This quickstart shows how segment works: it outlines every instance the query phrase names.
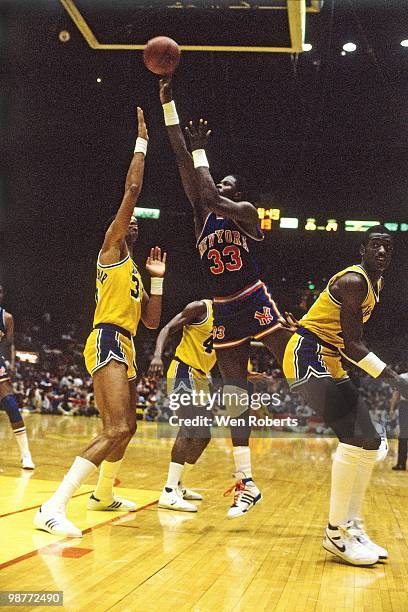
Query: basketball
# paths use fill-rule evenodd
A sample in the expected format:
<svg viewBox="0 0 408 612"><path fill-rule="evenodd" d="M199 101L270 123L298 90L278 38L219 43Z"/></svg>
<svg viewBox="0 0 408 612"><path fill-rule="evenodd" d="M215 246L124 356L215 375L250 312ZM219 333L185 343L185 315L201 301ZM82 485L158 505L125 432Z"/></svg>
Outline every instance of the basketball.
<svg viewBox="0 0 408 612"><path fill-rule="evenodd" d="M143 56L145 66L154 74L162 76L166 76L175 72L179 62L181 53L178 44L171 38L163 36L158 36L148 41L144 49Z"/></svg>

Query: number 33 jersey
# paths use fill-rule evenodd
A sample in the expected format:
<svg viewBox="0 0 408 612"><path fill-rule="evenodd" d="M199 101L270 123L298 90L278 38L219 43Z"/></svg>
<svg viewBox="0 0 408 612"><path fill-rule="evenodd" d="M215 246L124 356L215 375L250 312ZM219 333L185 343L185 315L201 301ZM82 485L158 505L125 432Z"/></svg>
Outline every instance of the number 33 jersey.
<svg viewBox="0 0 408 612"><path fill-rule="evenodd" d="M200 257L203 270L208 280L213 297L224 297L238 292L259 279L259 272L251 251L254 241L262 240L261 236L257 238L251 237L235 223L230 219L217 216L213 211L207 217L197 243L197 247Z"/></svg>
<svg viewBox="0 0 408 612"><path fill-rule="evenodd" d="M96 287L95 299L96 303L93 326L102 323L109 323L120 327L128 331L134 337L141 317L141 308L143 293L143 286L141 277L136 265L128 254L124 259L116 263L108 265L100 264L100 253L97 262Z"/></svg>

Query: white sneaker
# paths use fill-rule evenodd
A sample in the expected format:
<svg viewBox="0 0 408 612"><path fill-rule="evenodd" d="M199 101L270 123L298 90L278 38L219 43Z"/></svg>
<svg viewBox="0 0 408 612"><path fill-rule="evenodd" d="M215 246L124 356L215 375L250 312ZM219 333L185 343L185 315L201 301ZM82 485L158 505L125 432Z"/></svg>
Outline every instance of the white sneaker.
<svg viewBox="0 0 408 612"><path fill-rule="evenodd" d="M105 501L96 498L93 493L92 493L88 500L87 505L87 510L102 511L110 511L129 512L133 512L137 510L137 506L134 502L114 496L112 499Z"/></svg>
<svg viewBox="0 0 408 612"><path fill-rule="evenodd" d="M189 489L182 486L182 484L179 484L178 488L181 496L186 500L192 500L199 501L203 500L203 496L199 493Z"/></svg>
<svg viewBox="0 0 408 612"><path fill-rule="evenodd" d="M34 470L35 468L35 464L34 464L30 453L21 457L21 463L22 469L29 470Z"/></svg>
<svg viewBox="0 0 408 612"><path fill-rule="evenodd" d="M61 508L46 509L45 506L41 506L34 518L34 526L38 529L46 531L54 535L58 535L68 537L82 537L82 531L76 527L73 523L68 520L64 512Z"/></svg>
<svg viewBox="0 0 408 612"><path fill-rule="evenodd" d="M168 509L179 511L188 512L197 512L197 507L184 499L181 494L179 487L176 488L164 487L163 491L161 495L158 503L158 507Z"/></svg>
<svg viewBox="0 0 408 612"><path fill-rule="evenodd" d="M361 518L356 518L348 523L347 528L350 534L354 536L361 544L378 555L379 559L388 559L388 551L382 547L376 544L370 539L365 530L364 522Z"/></svg>
<svg viewBox="0 0 408 612"><path fill-rule="evenodd" d="M257 503L262 500L262 495L260 491L256 486L252 478L244 478L239 480L231 487L225 491L224 496L229 495L233 490L235 491L233 503L227 513L227 518L232 519L242 516L248 512Z"/></svg>
<svg viewBox="0 0 408 612"><path fill-rule="evenodd" d="M339 557L345 561L353 565L357 565L366 566L375 564L378 560L378 554L374 552L359 542L348 530L347 525L341 525L334 528L327 527L325 531L325 536L322 543L323 548L329 552Z"/></svg>

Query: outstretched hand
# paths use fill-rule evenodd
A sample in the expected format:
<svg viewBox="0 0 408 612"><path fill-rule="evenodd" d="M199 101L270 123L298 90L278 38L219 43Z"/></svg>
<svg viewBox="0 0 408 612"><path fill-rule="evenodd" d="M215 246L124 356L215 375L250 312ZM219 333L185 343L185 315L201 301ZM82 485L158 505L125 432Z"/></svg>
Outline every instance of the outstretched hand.
<svg viewBox="0 0 408 612"><path fill-rule="evenodd" d="M143 110L139 107L137 107L138 130L138 137L142 138L148 141L148 135L147 128L145 123Z"/></svg>
<svg viewBox="0 0 408 612"><path fill-rule="evenodd" d="M211 133L211 130L208 130L208 124L206 120L200 119L197 128L191 120L185 130L192 151L199 149L205 149L206 144L209 137Z"/></svg>
<svg viewBox="0 0 408 612"><path fill-rule="evenodd" d="M172 75L170 75L160 79L160 100L162 105L169 102L173 101L172 86Z"/></svg>
<svg viewBox="0 0 408 612"><path fill-rule="evenodd" d="M164 368L162 359L159 357L154 356L150 364L148 371L148 376L153 378L157 378L163 375L163 370Z"/></svg>
<svg viewBox="0 0 408 612"><path fill-rule="evenodd" d="M150 254L147 259L146 264L146 271L153 277L163 278L165 274L167 253L165 251L162 255L160 247L156 246L151 248Z"/></svg>

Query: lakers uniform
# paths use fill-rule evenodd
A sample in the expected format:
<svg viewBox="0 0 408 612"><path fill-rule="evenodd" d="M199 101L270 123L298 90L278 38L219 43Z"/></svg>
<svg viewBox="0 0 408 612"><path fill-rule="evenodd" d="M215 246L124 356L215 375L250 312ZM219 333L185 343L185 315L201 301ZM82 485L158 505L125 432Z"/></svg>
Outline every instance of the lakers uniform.
<svg viewBox="0 0 408 612"><path fill-rule="evenodd" d="M262 235L250 236L232 220L218 216L212 211L207 217L197 242L197 246L203 270L208 280L213 295L214 323L214 349L226 348L239 345L252 338L260 339L281 327L281 316L265 284L260 280L257 265L253 256L254 243L263 239Z"/></svg>
<svg viewBox="0 0 408 612"><path fill-rule="evenodd" d="M379 300L379 295L382 285L382 278L374 286L363 267L359 265L352 265L341 271L332 277L323 291L307 313L300 321L300 326L288 342L285 352L283 364L284 373L292 388L300 385L313 377L317 378L330 377L340 383L348 379L347 375L341 364L341 354L344 354L344 345L340 320L341 303L333 296L330 290L335 281L344 275L351 272L363 276L367 283L367 293L361 306L363 322L367 322L376 304Z"/></svg>
<svg viewBox="0 0 408 612"><path fill-rule="evenodd" d="M10 374L9 374L5 360L2 354L0 354L0 383L5 382L10 380ZM0 306L0 341L5 336L7 331L6 326L5 318L6 312L4 308Z"/></svg>
<svg viewBox="0 0 408 612"><path fill-rule="evenodd" d="M100 263L100 254L97 261L96 282L96 306L93 323L93 329L87 340L84 352L85 362L88 371L91 375L112 360L125 363L127 367L127 374L129 381L136 378L135 352L133 342L141 316L141 309L143 293L143 286L141 277L136 265L128 254L124 259L114 264L104 265Z"/></svg>
<svg viewBox="0 0 408 612"><path fill-rule="evenodd" d="M215 352L213 349L213 340L212 336L213 322L213 317L212 304L210 300L202 300L206 303L207 311L206 316L202 322L186 324L183 328L183 333L181 341L176 350L175 356L170 365L167 374L167 385L169 394L176 392L190 391L194 390L198 392L202 389L205 393L209 393L209 385L211 381L210 373L216 362Z"/></svg>

